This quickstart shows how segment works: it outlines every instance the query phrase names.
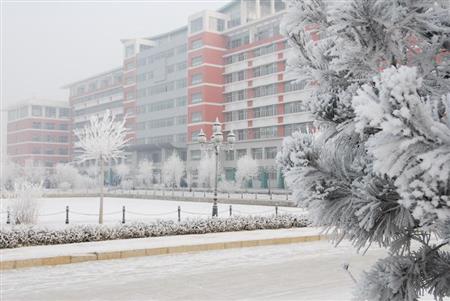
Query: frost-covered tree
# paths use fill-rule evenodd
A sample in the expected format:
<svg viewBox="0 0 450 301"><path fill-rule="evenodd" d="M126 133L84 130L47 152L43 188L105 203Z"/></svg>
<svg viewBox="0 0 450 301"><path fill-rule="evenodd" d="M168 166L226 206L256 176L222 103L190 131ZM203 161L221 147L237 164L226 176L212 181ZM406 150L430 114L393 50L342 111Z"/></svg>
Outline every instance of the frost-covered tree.
<svg viewBox="0 0 450 301"><path fill-rule="evenodd" d="M130 170L131 172L130 166L125 163L120 163L114 167L115 172L121 182L125 180L128 175L130 175Z"/></svg>
<svg viewBox="0 0 450 301"><path fill-rule="evenodd" d="M6 189L7 190L13 190L14 188L14 183L15 179L21 178L23 174L23 170L22 167L18 164L10 160L6 159L1 163L2 165L0 169L1 171L0 177L0 181L1 187Z"/></svg>
<svg viewBox="0 0 450 301"><path fill-rule="evenodd" d="M450 240L450 176L449 81L448 46L450 27L448 2L436 0L351 0L345 1L299 0L291 2L282 25L293 49L293 55L288 64L290 70L298 75L299 81L306 81L311 92L308 101L309 107L316 117L317 133L312 135L296 134L284 140L282 150L276 159L283 167L286 179L300 205L308 208L314 222L334 234L336 243L347 237L359 251L375 243L390 249L389 256L378 261L358 282L355 300L416 300L427 291L438 299L450 296L450 254L446 248Z"/></svg>
<svg viewBox="0 0 450 301"><path fill-rule="evenodd" d="M198 165L198 178L199 184L200 184L208 188L210 188L214 186L215 174L215 157L210 155L208 152L204 152L204 154L201 159ZM220 170L219 166L217 170Z"/></svg>
<svg viewBox="0 0 450 301"><path fill-rule="evenodd" d="M41 183L32 183L27 181L23 179L17 179L14 184L14 193L15 197L12 201L11 205L12 221L16 224L34 224L37 222L39 211L39 204L37 199L41 197L43 192Z"/></svg>
<svg viewBox="0 0 450 301"><path fill-rule="evenodd" d="M82 187L83 182L79 173L78 169L72 165L68 164L62 164L60 163L55 166L53 175L54 183L56 187L65 189L74 188L78 188Z"/></svg>
<svg viewBox="0 0 450 301"><path fill-rule="evenodd" d="M237 184L240 186L248 187L248 185L252 179L256 177L258 173L258 165L256 161L248 155L246 155L240 158L239 158L237 162L236 179Z"/></svg>
<svg viewBox="0 0 450 301"><path fill-rule="evenodd" d="M103 224L103 209L104 187L104 164L113 161L117 161L118 159L125 158L125 148L129 139L126 137L128 132L125 126L125 118L120 121L116 121L114 117L108 109L102 118L95 115L90 119L90 123L82 129L75 129L75 134L78 139L75 143L75 147L80 149L81 153L78 158L78 162L91 161L95 160L99 166L100 205L99 208L99 223Z"/></svg>
<svg viewBox="0 0 450 301"><path fill-rule="evenodd" d="M137 179L140 185L142 185L146 187L149 187L153 182L154 176L153 178L153 173L154 167L153 162L148 160L145 160L139 163L139 165L137 175Z"/></svg>
<svg viewBox="0 0 450 301"><path fill-rule="evenodd" d="M185 172L185 165L176 152L175 152L163 163L162 174L163 180L166 185L170 187L179 187L182 178Z"/></svg>

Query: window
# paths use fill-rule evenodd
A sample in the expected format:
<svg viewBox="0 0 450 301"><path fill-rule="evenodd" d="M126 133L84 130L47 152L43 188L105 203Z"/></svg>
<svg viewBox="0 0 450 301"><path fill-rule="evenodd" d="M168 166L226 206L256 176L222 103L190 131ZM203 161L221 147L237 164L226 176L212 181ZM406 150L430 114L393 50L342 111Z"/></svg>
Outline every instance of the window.
<svg viewBox="0 0 450 301"><path fill-rule="evenodd" d="M203 28L203 18L201 17L190 22L190 33L194 33L202 30Z"/></svg>
<svg viewBox="0 0 450 301"><path fill-rule="evenodd" d="M199 84L203 82L203 75L201 74L193 74L191 80L191 84L194 85Z"/></svg>
<svg viewBox="0 0 450 301"><path fill-rule="evenodd" d="M253 51L253 56L255 57L260 56L271 53L276 51L276 43L268 45L267 46L263 46L258 48Z"/></svg>
<svg viewBox="0 0 450 301"><path fill-rule="evenodd" d="M297 124L289 124L285 125L285 136L289 136L293 134L294 132L299 131L303 133L308 133L308 123L299 123Z"/></svg>
<svg viewBox="0 0 450 301"><path fill-rule="evenodd" d="M126 62L125 69L126 70L130 70L135 68L136 67L136 63L133 59L133 61L131 61L127 63Z"/></svg>
<svg viewBox="0 0 450 301"><path fill-rule="evenodd" d="M274 0L275 2L275 11L277 12L282 10L285 9L285 5L284 0Z"/></svg>
<svg viewBox="0 0 450 301"><path fill-rule="evenodd" d="M183 78L176 81L176 88L179 89L185 88L187 86L186 79L187 78Z"/></svg>
<svg viewBox="0 0 450 301"><path fill-rule="evenodd" d="M176 121L177 125L182 125L187 123L187 116L185 115L181 115L183 116L178 116L176 117Z"/></svg>
<svg viewBox="0 0 450 301"><path fill-rule="evenodd" d="M224 94L225 102L231 102L243 100L246 98L246 90L238 90L240 91L236 91Z"/></svg>
<svg viewBox="0 0 450 301"><path fill-rule="evenodd" d="M33 116L37 117L42 116L42 108L41 106L37 106L33 105L32 108L32 116Z"/></svg>
<svg viewBox="0 0 450 301"><path fill-rule="evenodd" d="M55 124L53 123L45 123L45 129L52 130L56 129L55 128Z"/></svg>
<svg viewBox="0 0 450 301"><path fill-rule="evenodd" d="M247 130L237 130L236 133L236 139L239 141L246 140L247 138Z"/></svg>
<svg viewBox="0 0 450 301"><path fill-rule="evenodd" d="M294 80L295 81L285 82L284 84L284 88L285 92L295 91L298 90L304 89L307 83L306 82L306 81L301 82L297 82Z"/></svg>
<svg viewBox="0 0 450 301"><path fill-rule="evenodd" d="M58 141L61 143L67 143L68 141L68 136L59 136Z"/></svg>
<svg viewBox="0 0 450 301"><path fill-rule="evenodd" d="M178 97L176 100L176 105L177 107L181 107L186 106L186 96L181 96L183 97Z"/></svg>
<svg viewBox="0 0 450 301"><path fill-rule="evenodd" d="M51 118L55 118L56 116L56 108L50 107L45 107L45 117Z"/></svg>
<svg viewBox="0 0 450 301"><path fill-rule="evenodd" d="M126 47L125 50L125 57L129 57L133 55L134 55L134 49L135 49L134 45L130 45Z"/></svg>
<svg viewBox="0 0 450 301"><path fill-rule="evenodd" d="M70 115L70 109L68 108L59 108L59 117L69 117Z"/></svg>
<svg viewBox="0 0 450 301"><path fill-rule="evenodd" d="M191 96L191 104L194 104L199 103L203 101L202 97L202 93L193 93Z"/></svg>
<svg viewBox="0 0 450 301"><path fill-rule="evenodd" d="M177 69L178 71L183 70L185 70L187 68L187 64L186 61L182 61L184 62L177 63Z"/></svg>
<svg viewBox="0 0 450 301"><path fill-rule="evenodd" d="M202 160L201 159L201 150L191 150L190 153L191 160L196 161Z"/></svg>
<svg viewBox="0 0 450 301"><path fill-rule="evenodd" d="M284 105L284 108L285 114L301 112L306 111L302 102L300 101L298 101L296 102L285 103Z"/></svg>
<svg viewBox="0 0 450 301"><path fill-rule="evenodd" d="M33 122L32 124L32 128L35 129L41 129L41 122Z"/></svg>
<svg viewBox="0 0 450 301"><path fill-rule="evenodd" d="M201 56L195 56L197 57L193 57L191 60L191 66L197 66L202 64L203 62L203 57Z"/></svg>
<svg viewBox="0 0 450 301"><path fill-rule="evenodd" d="M183 45L177 47L177 54L181 54L186 52L187 50L187 44L183 44Z"/></svg>
<svg viewBox="0 0 450 301"><path fill-rule="evenodd" d="M254 88L254 95L255 97L259 97L276 94L277 92L277 85L275 84L269 84L271 85L262 86Z"/></svg>
<svg viewBox="0 0 450 301"><path fill-rule="evenodd" d="M277 64L275 63L270 63L272 64L262 65L264 66L259 66L253 69L253 76L255 77L262 76L276 72L277 72Z"/></svg>
<svg viewBox="0 0 450 301"><path fill-rule="evenodd" d="M192 123L201 122L202 120L202 112L192 112L191 117L191 121Z"/></svg>
<svg viewBox="0 0 450 301"><path fill-rule="evenodd" d="M237 149L236 152L236 156L238 160L240 158L246 156L247 152L247 150L245 149Z"/></svg>
<svg viewBox="0 0 450 301"><path fill-rule="evenodd" d="M66 148L59 148L58 153L61 155L67 155L68 153L68 149Z"/></svg>
<svg viewBox="0 0 450 301"><path fill-rule="evenodd" d="M253 109L253 117L256 118L263 117L272 116L277 114L277 106L275 105L271 105L267 106L259 107Z"/></svg>
<svg viewBox="0 0 450 301"><path fill-rule="evenodd" d="M196 40L195 40L191 42L191 48L192 50L197 49L203 46L203 41L200 39Z"/></svg>
<svg viewBox="0 0 450 301"><path fill-rule="evenodd" d="M225 151L225 160L229 161L233 161L234 159L234 150L227 150L229 151Z"/></svg>
<svg viewBox="0 0 450 301"><path fill-rule="evenodd" d="M64 131L68 130L68 124L64 123L60 124L59 125L59 130L64 130Z"/></svg>
<svg viewBox="0 0 450 301"><path fill-rule="evenodd" d="M265 127L259 128L254 129L254 139L260 139L277 137L277 126L273 126L269 127Z"/></svg>
<svg viewBox="0 0 450 301"><path fill-rule="evenodd" d="M147 57L141 57L143 58L139 58L137 61L137 66L143 66L147 64Z"/></svg>
<svg viewBox="0 0 450 301"><path fill-rule="evenodd" d="M256 160L260 160L263 159L263 152L262 148L252 148L252 158Z"/></svg>
<svg viewBox="0 0 450 301"><path fill-rule="evenodd" d="M174 72L175 71L175 67L173 64L166 67L166 72L169 73L169 74Z"/></svg>
<svg viewBox="0 0 450 301"><path fill-rule="evenodd" d="M249 34L250 33L246 32L232 37L231 36L228 42L228 48L231 49L236 48L249 43Z"/></svg>
<svg viewBox="0 0 450 301"><path fill-rule="evenodd" d="M193 131L191 134L191 141L196 142L198 141L198 136L200 132L201 131Z"/></svg>
<svg viewBox="0 0 450 301"><path fill-rule="evenodd" d="M266 147L265 150L265 159L275 159L277 154L277 147Z"/></svg>

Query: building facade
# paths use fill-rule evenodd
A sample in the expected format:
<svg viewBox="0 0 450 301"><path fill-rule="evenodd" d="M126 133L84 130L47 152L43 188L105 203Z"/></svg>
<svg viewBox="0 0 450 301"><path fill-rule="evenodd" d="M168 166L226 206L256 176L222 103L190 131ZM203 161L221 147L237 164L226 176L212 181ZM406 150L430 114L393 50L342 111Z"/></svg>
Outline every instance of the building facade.
<svg viewBox="0 0 450 301"><path fill-rule="evenodd" d="M280 22L286 8L283 0L234 0L217 11L202 11L188 17L187 26L156 36L123 40L124 58L122 67L69 85L70 93L70 103L74 113L74 128L78 128L88 121L92 114L98 114L108 108L121 118L126 118L131 140L129 161L136 166L143 160L152 160L158 172L162 164L175 150L187 164L187 177L190 182L197 185L198 165L202 157L202 152L196 140L198 133L203 130L209 138L212 134L212 125L217 117L222 122L225 135L233 130L237 140L234 150L225 152L220 156L226 179L231 180L235 178L237 160L244 155L249 155L258 161L260 170L256 185L265 188L284 187L280 170L276 168L275 157L281 146L282 139L297 130L312 132L312 115L306 111L303 101L309 93L286 72L286 59L291 51L285 37L280 33Z"/></svg>
<svg viewBox="0 0 450 301"><path fill-rule="evenodd" d="M9 159L23 166L27 164L34 167L45 167L49 170L59 163L65 163L70 161L71 125L71 112L69 107L66 103L62 102L39 99L30 99L8 107L7 126L7 155Z"/></svg>
<svg viewBox="0 0 450 301"><path fill-rule="evenodd" d="M196 179L195 167L203 154L195 140L201 129L209 138L212 134L212 124L217 117L222 122L225 135L233 130L237 140L234 150L224 152L221 157L226 179L234 181L237 160L246 154L257 160L260 169L256 187L268 188L268 186L282 188L284 184L280 170L276 167L275 158L281 146L282 138L298 130L305 132L311 131L313 116L306 111L303 101L307 94L300 91L304 87L294 82L294 78L286 72L286 59L290 51L286 38L280 32L280 22L285 10L283 1L274 0L234 1L217 12L205 11L189 17L188 56L188 167L192 172L192 179Z"/></svg>

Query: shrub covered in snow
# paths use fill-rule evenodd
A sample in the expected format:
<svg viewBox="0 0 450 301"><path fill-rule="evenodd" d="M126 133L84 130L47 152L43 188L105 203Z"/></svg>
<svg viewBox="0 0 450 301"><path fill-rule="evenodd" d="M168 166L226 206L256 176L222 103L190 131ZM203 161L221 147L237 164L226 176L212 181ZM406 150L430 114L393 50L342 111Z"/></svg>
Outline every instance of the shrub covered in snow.
<svg viewBox="0 0 450 301"><path fill-rule="evenodd" d="M107 226L108 225L91 225L71 226L64 229L49 229L40 227L20 226L15 226L9 229L3 229L0 233L0 248L12 248L36 245L47 245L84 242L123 239L176 235L199 234L236 231L268 229L275 229L301 227L309 226L309 222L304 216L284 215L268 217L264 216L220 218L192 219L180 222L168 221L161 220L156 222L149 223L139 222Z"/></svg>
<svg viewBox="0 0 450 301"><path fill-rule="evenodd" d="M31 183L26 181L17 181L14 186L14 190L15 198L11 206L12 215L12 219L13 223L20 224L33 224L37 222L38 215L39 211L39 206L36 198L42 197L42 185L40 184Z"/></svg>

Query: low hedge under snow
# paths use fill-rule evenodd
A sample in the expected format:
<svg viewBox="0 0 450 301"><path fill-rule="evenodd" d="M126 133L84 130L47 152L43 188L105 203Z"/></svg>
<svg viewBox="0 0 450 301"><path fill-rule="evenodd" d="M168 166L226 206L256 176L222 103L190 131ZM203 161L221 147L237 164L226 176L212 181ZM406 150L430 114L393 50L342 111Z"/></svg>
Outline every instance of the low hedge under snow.
<svg viewBox="0 0 450 301"><path fill-rule="evenodd" d="M134 222L129 224L107 225L83 225L71 226L61 229L49 229L36 226L29 226L19 225L0 231L0 248L13 248L27 246L60 244L86 242L121 239L140 238L174 235L199 234L236 231L305 227L309 225L309 221L304 216L284 215L277 216L264 216L234 217L222 219L218 218L196 219L185 220L181 222L167 221L162 220L150 223Z"/></svg>

